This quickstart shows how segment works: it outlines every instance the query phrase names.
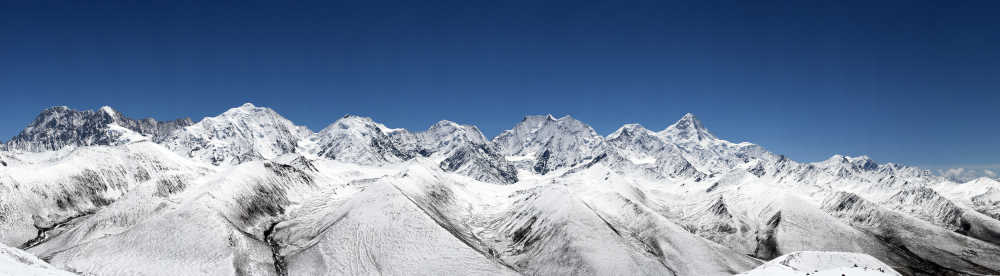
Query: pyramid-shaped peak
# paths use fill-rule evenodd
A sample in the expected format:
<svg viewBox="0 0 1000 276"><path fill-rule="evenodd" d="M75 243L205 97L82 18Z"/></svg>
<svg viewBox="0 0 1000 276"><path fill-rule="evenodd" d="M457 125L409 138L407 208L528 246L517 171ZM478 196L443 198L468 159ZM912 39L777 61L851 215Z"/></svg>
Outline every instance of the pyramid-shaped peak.
<svg viewBox="0 0 1000 276"><path fill-rule="evenodd" d="M623 135L629 136L638 134L643 133L651 133L650 131L641 125L636 123L629 123L631 124L626 124L619 128L608 136L608 139L614 139L622 136Z"/></svg>
<svg viewBox="0 0 1000 276"><path fill-rule="evenodd" d="M705 130L704 126L697 118L694 114L690 113L686 113L685 115L674 124L672 126L679 129L694 129Z"/></svg>
<svg viewBox="0 0 1000 276"><path fill-rule="evenodd" d="M683 117L659 133L665 136L669 136L675 138L698 140L707 140L716 139L716 137L710 133L698 119L691 113L686 113Z"/></svg>

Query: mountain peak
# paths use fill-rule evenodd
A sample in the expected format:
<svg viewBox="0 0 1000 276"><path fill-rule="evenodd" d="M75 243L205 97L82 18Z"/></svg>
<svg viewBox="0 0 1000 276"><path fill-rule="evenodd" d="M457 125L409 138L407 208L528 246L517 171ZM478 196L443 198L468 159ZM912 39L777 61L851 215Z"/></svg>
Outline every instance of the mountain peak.
<svg viewBox="0 0 1000 276"><path fill-rule="evenodd" d="M830 162L834 162L845 163L848 161L846 156L839 154L835 154L826 160L824 161Z"/></svg>
<svg viewBox="0 0 1000 276"><path fill-rule="evenodd" d="M43 113L47 111L65 111L72 110L67 106L53 106L43 110Z"/></svg>
<svg viewBox="0 0 1000 276"><path fill-rule="evenodd" d="M629 123L631 124L626 124L621 127L611 134L606 137L609 139L614 139L622 136L623 135L633 135L640 132L649 132L642 125L634 123Z"/></svg>
<svg viewBox="0 0 1000 276"><path fill-rule="evenodd" d="M341 118L337 120L326 128L329 129L340 129L359 128L363 128L370 125L379 129L383 129L385 127L376 127L381 124L376 123L372 118L351 114L346 114Z"/></svg>
<svg viewBox="0 0 1000 276"><path fill-rule="evenodd" d="M682 118L677 121L673 126L680 129L687 129L689 128L694 129L705 130L705 129L701 122L697 118L694 114L690 113L686 113Z"/></svg>
<svg viewBox="0 0 1000 276"><path fill-rule="evenodd" d="M104 113L112 116L117 113L116 111L109 106L102 106L99 110Z"/></svg>
<svg viewBox="0 0 1000 276"><path fill-rule="evenodd" d="M460 126L460 124L447 120L441 120L436 123L430 127L431 129L438 128L447 127L451 127L456 128Z"/></svg>
<svg viewBox="0 0 1000 276"><path fill-rule="evenodd" d="M686 113L683 117L673 124L669 126L664 130L659 132L665 136L670 136L676 138L695 140L712 140L717 138L710 133L698 119L691 113Z"/></svg>
<svg viewBox="0 0 1000 276"><path fill-rule="evenodd" d="M244 114L248 114L260 112L265 111L270 111L271 109L264 107L258 107L250 103L246 103L240 106L231 108L219 115L220 117L224 117L241 116Z"/></svg>
<svg viewBox="0 0 1000 276"><path fill-rule="evenodd" d="M503 132L492 140L499 145L503 154L509 156L517 156L535 161L518 163L523 168L534 165L530 168L542 174L556 168L574 165L594 157L603 143L603 138L599 135L588 125L569 116L557 119L550 115L529 115L512 129Z"/></svg>
<svg viewBox="0 0 1000 276"><path fill-rule="evenodd" d="M153 138L154 141L158 141L177 129L190 125L190 120L178 120L167 122L161 122L154 119L131 119L108 106L103 106L97 110L75 110L65 106L55 106L44 110L24 129L15 137L6 143L6 148L29 151L40 151L57 150L63 147L69 146L112 145L118 144L124 140L118 139L124 135L120 130L124 129ZM113 124L120 129L116 130L108 126Z"/></svg>
<svg viewBox="0 0 1000 276"><path fill-rule="evenodd" d="M308 128L296 125L271 109L264 107L258 107L248 103L241 106L230 109L220 115L213 117L207 117L195 124L183 128L173 133L165 139L164 146L182 155L208 162L215 165L234 165L249 161L273 158L286 153L294 152L298 141L313 133Z"/></svg>
<svg viewBox="0 0 1000 276"><path fill-rule="evenodd" d="M441 120L428 128L425 132L418 133L422 135L424 140L438 140L438 142L452 139L447 137L454 136L456 135L464 137L465 140L471 141L476 144L484 144L488 142L485 137L477 127L473 125L465 125L447 120Z"/></svg>

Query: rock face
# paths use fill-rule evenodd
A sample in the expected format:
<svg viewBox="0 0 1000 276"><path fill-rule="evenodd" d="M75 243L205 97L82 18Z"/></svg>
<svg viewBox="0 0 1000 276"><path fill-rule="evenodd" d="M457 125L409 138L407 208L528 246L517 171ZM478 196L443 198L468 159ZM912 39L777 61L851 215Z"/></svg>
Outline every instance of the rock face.
<svg viewBox="0 0 1000 276"><path fill-rule="evenodd" d="M232 108L218 116L205 118L199 122L176 131L171 135L163 140L162 144L181 155L216 165L233 165L249 161L275 158L283 154L295 152L299 141L309 135L311 131L304 127L295 125L269 108L257 107L248 103L236 108Z"/></svg>
<svg viewBox="0 0 1000 276"><path fill-rule="evenodd" d="M439 166L442 170L468 176L481 181L500 184L511 184L518 181L516 168L506 160L500 149L495 143L488 141L477 127L469 125L461 125L447 120L443 120L431 126L425 131L410 134L404 131L397 131L395 136L405 141L410 141L419 152L436 160L441 159Z"/></svg>
<svg viewBox="0 0 1000 276"><path fill-rule="evenodd" d="M527 169L542 175L556 169L569 167L580 164L599 156L604 145L603 140L591 127L571 117L567 116L557 119L550 115L543 116L527 116L511 130L505 131L492 140L501 147L504 155L514 157L516 166L523 169Z"/></svg>
<svg viewBox="0 0 1000 276"><path fill-rule="evenodd" d="M451 153L447 158L440 162L440 168L447 172L452 172L468 176L480 181L503 184L511 184L518 181L516 168L507 162L495 145L489 144L472 144L462 146L451 151Z"/></svg>
<svg viewBox="0 0 1000 276"><path fill-rule="evenodd" d="M106 106L97 111L89 110L79 111L63 106L49 108L43 111L20 133L5 144L6 148L10 150L30 151L34 152L56 150L69 146L113 145L121 144L121 137L131 135L109 125L114 125L145 136L154 141L159 142L176 130L193 124L190 119L180 119L172 121L159 121L149 118L139 120L131 119L116 111Z"/></svg>

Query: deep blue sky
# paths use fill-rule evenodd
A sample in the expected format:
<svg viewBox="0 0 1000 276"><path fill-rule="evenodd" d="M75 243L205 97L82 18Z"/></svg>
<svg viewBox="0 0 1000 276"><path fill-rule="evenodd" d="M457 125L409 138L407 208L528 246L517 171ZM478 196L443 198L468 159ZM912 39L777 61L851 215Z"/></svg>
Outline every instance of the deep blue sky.
<svg viewBox="0 0 1000 276"><path fill-rule="evenodd" d="M751 141L800 161L817 161L837 153L871 156L877 160L932 167L989 166L1000 163L1000 2L930 1L700 1L682 2L440 1L257 2L161 1L153 5L136 3L82 4L89 1L4 1L0 6L0 138L5 141L18 132L42 109L55 104L90 110L108 104L129 116L168 119L189 116L196 120L248 102L273 108L295 122L318 130L347 113L370 116L391 127L422 129L443 118L477 125L490 137L515 125L525 114L573 115L606 135L625 123L640 123L650 129L661 130L687 112L695 113L715 135L734 141Z"/></svg>

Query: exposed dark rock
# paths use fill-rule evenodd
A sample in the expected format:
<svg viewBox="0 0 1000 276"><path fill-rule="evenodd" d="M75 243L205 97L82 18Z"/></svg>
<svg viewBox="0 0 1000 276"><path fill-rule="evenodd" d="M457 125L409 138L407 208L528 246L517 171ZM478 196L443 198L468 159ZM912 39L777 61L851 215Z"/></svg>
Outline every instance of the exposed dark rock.
<svg viewBox="0 0 1000 276"><path fill-rule="evenodd" d="M89 110L80 111L61 106L44 110L27 127L5 144L9 150L40 151L56 150L66 146L112 145L117 140L116 133L110 130L108 124L114 124L147 136L156 142L161 141L175 130L194 124L189 118L170 121L159 121L149 118L138 120L129 118L107 107L97 111Z"/></svg>
<svg viewBox="0 0 1000 276"><path fill-rule="evenodd" d="M537 173L544 175L549 171L548 165L548 161L551 156L551 151L547 149L536 158L536 162L533 167L533 170Z"/></svg>
<svg viewBox="0 0 1000 276"><path fill-rule="evenodd" d="M761 259L769 260L781 255L781 253L778 249L777 238L775 237L778 231L778 227L781 222L781 212L779 211L772 215L770 219L762 226L757 234L756 239L757 245L754 252L754 256Z"/></svg>
<svg viewBox="0 0 1000 276"><path fill-rule="evenodd" d="M517 171L513 165L508 163L495 146L491 144L479 144L477 145L467 145L455 150L453 154L441 162L439 166L443 170L449 172L456 172L473 178L480 181L502 184L510 184L518 182Z"/></svg>

